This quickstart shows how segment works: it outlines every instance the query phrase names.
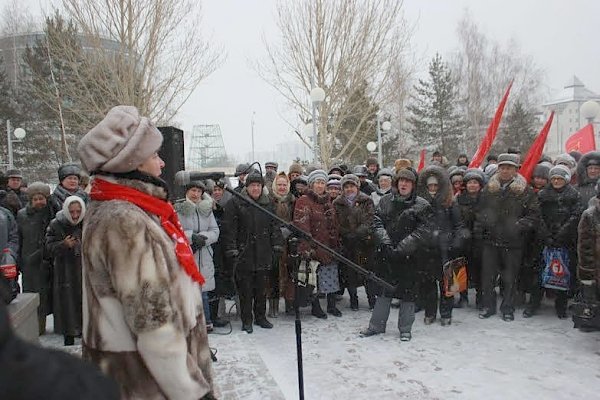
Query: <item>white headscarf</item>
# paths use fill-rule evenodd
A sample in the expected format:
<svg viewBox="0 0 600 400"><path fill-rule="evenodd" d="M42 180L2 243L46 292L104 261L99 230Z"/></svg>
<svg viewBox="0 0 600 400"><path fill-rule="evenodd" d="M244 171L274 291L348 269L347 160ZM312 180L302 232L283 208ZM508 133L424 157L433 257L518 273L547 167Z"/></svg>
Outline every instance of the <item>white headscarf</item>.
<svg viewBox="0 0 600 400"><path fill-rule="evenodd" d="M84 201L78 196L70 196L65 199L62 210L65 217L70 224L76 225L82 221L85 215L86 211L86 206ZM69 206L74 203L79 203L81 206L81 215L78 221L74 222L69 211Z"/></svg>

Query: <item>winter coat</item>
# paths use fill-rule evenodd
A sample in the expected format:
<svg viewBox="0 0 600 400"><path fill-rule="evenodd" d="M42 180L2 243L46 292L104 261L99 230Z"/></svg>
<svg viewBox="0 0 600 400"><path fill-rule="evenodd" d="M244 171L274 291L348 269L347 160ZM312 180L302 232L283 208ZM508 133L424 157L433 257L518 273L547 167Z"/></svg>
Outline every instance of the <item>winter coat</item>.
<svg viewBox="0 0 600 400"><path fill-rule="evenodd" d="M307 190L305 194L296 200L293 219L294 225L303 231L309 234L315 239L325 245L335 250L339 248L339 241L334 208L330 202L328 194L318 195L313 190ZM332 256L324 250L305 240L300 240L298 248L300 254L310 255L312 259L324 265L330 264L335 260Z"/></svg>
<svg viewBox="0 0 600 400"><path fill-rule="evenodd" d="M494 174L482 192L475 224L474 233L476 237L480 237L487 243L497 247L514 248L519 249L523 247L524 243L523 237L526 232L537 228L540 221L539 204L535 194L521 175L517 175L506 187L502 189L498 174Z"/></svg>
<svg viewBox="0 0 600 400"><path fill-rule="evenodd" d="M55 218L50 223L47 230L45 250L52 259L53 270L52 289L52 298L54 321L54 331L59 334L75 336L81 335L82 331L82 276L81 251L82 225L81 221L85 214L85 205L82 205L82 213L78 223L73 223L67 208L67 202L62 210L57 213ZM69 249L63 241L69 234L78 240L75 246Z"/></svg>
<svg viewBox="0 0 600 400"><path fill-rule="evenodd" d="M556 247L565 247L571 249L575 248L577 240L577 228L582 211L580 195L578 191L569 184L558 191L551 186L549 186L539 192L538 197L543 225L541 231L546 244Z"/></svg>
<svg viewBox="0 0 600 400"><path fill-rule="evenodd" d="M20 246L18 228L16 221L11 211L0 206L0 251L8 248L15 260L18 260Z"/></svg>
<svg viewBox="0 0 600 400"><path fill-rule="evenodd" d="M470 196L465 190L456 197L455 201L460 211L463 226L468 232L464 241L463 246L464 251L469 263L474 270L481 267L480 263L482 252L482 241L479 239L474 237L474 230L476 217L481 197L481 193L479 193L475 196Z"/></svg>
<svg viewBox="0 0 600 400"><path fill-rule="evenodd" d="M0 199L0 206L9 209L15 217L18 211L25 207L28 203L28 197L26 193L20 190L15 190L8 188L2 195Z"/></svg>
<svg viewBox="0 0 600 400"><path fill-rule="evenodd" d="M49 204L54 214L58 213L62 209L64 202L67 197L75 195L81 198L87 205L89 202L89 195L85 192L79 188L73 193L64 188L61 184L56 187L48 201Z"/></svg>
<svg viewBox="0 0 600 400"><path fill-rule="evenodd" d="M213 250L211 245L217 242L220 232L217 223L213 214L213 199L205 192L201 200L197 205L186 199L176 204L175 208L188 239L192 244L192 234L199 234L206 237L205 246L195 251L194 256L201 273L205 280L205 284L202 287L202 291L211 291L215 289L215 272L213 260Z"/></svg>
<svg viewBox="0 0 600 400"><path fill-rule="evenodd" d="M372 196L370 195L377 190L376 185L371 182L367 180L363 181L365 182L361 182L359 190L368 196Z"/></svg>
<svg viewBox="0 0 600 400"><path fill-rule="evenodd" d="M39 293L40 299L40 305L38 311L40 316L45 316L51 313L51 262L44 250L46 233L48 227L53 218L52 212L48 204L40 209L36 209L28 205L17 213L17 221L20 247L19 264L19 268L22 273L23 292Z"/></svg>
<svg viewBox="0 0 600 400"><path fill-rule="evenodd" d="M279 289L281 294L288 300L293 300L294 288L293 282L289 278L291 274L290 270L292 266L290 258L288 256L288 249L284 247L284 251L281 255L278 261L279 265ZM281 196L274 193L270 196L274 205L276 215L287 222L291 222L293 218L293 215L296 198L290 191L285 196ZM291 232L286 228L282 228L283 237L286 241Z"/></svg>
<svg viewBox="0 0 600 400"><path fill-rule="evenodd" d="M120 200L102 201L91 200L84 223L82 251L83 257L83 280L84 294L83 357L98 365L119 384L123 399L198 399L210 392L217 396L199 285L186 273L177 261L174 242L163 229L157 216L148 213L132 203ZM101 176L106 180L133 188L161 199L168 198L164 187L137 180Z"/></svg>
<svg viewBox="0 0 600 400"><path fill-rule="evenodd" d="M373 192L371 194L371 198L373 201L375 207L377 207L379 202L382 197L391 192L391 188L388 189L384 191L378 188Z"/></svg>
<svg viewBox="0 0 600 400"><path fill-rule="evenodd" d="M363 267L370 267L366 264L371 264L374 248L373 231L374 205L372 199L364 193L359 192L351 204L349 204L346 196L342 194L332 202L335 210L335 216L341 241L343 255L355 263ZM357 272L347 267L342 270L342 276L345 284L349 287L354 287L361 286L363 279Z"/></svg>
<svg viewBox="0 0 600 400"><path fill-rule="evenodd" d="M577 165L577 179L578 183L577 188L581 196L581 201L583 209L588 209L590 199L596 196L595 186L599 179L591 179L587 173L587 168L590 160L595 160L600 162L600 152L594 151L583 155Z"/></svg>
<svg viewBox="0 0 600 400"><path fill-rule="evenodd" d="M429 274L437 278L441 277L442 267L445 262L462 255L464 242L470 237L470 232L465 228L463 224L459 206L453 200L453 196L447 171L440 167L435 165L426 167L420 174L417 186L417 195L425 199L431 204L434 214L434 218L432 222L434 226L435 240L432 248L428 251L420 255L427 269ZM428 192L426 183L428 178L434 176L438 182L438 190L434 197Z"/></svg>
<svg viewBox="0 0 600 400"><path fill-rule="evenodd" d="M226 204L224 214L225 219L224 240L225 253L236 250L238 254L236 266L236 271L245 272L265 271L271 269L273 264L273 246L283 247L283 240L279 223L264 213L239 198L235 197ZM256 203L271 212L275 210L268 196L263 192L256 201L248 196L246 187L241 191L241 195Z"/></svg>
<svg viewBox="0 0 600 400"><path fill-rule="evenodd" d="M582 215L578 225L578 241L577 245L578 259L578 280L595 280L600 286L600 200L597 196L589 200L590 207L585 210Z"/></svg>
<svg viewBox="0 0 600 400"><path fill-rule="evenodd" d="M418 260L419 253L428 251L432 244L433 225L432 221L434 217L433 210L428 202L414 193L409 198L401 198L395 190L383 197L375 211L373 227L376 242L381 249L387 247L388 251L379 251L377 255L375 272L388 282L397 286L394 296L414 302L415 286L418 273L422 271L423 265ZM399 248L403 251L399 254L391 253L391 249Z"/></svg>

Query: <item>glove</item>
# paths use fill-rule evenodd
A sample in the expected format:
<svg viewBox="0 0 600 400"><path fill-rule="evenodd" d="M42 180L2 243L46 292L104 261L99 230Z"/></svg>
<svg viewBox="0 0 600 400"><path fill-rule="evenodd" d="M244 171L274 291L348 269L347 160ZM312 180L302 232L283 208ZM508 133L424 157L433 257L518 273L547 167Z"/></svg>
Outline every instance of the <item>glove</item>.
<svg viewBox="0 0 600 400"><path fill-rule="evenodd" d="M205 246L206 244L207 237L201 234L197 233L193 233L192 236L192 244L193 244L199 249Z"/></svg>

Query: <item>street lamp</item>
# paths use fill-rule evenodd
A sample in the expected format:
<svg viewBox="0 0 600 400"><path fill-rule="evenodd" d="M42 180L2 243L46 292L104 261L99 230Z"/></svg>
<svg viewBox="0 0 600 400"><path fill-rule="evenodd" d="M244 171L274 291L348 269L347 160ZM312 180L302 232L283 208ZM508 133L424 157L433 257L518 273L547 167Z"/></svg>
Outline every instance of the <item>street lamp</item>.
<svg viewBox="0 0 600 400"><path fill-rule="evenodd" d="M589 124L593 124L595 118L600 112L600 104L593 100L589 100L582 104L580 108L581 115L585 118Z"/></svg>
<svg viewBox="0 0 600 400"><path fill-rule="evenodd" d="M13 139L11 133L11 127L10 120L7 120L7 136L8 158L8 169L13 169L14 167L13 147L13 143L20 142L24 139L26 135L26 131L22 128L16 128L12 133L16 139Z"/></svg>
<svg viewBox="0 0 600 400"><path fill-rule="evenodd" d="M382 141L382 129L385 133L391 129L391 123L387 120L382 123L380 114L378 112L377 117L377 137L378 159L378 163L380 168L384 167L383 166L383 162Z"/></svg>
<svg viewBox="0 0 600 400"><path fill-rule="evenodd" d="M318 151L318 131L316 113L317 107L324 101L325 97L325 92L322 88L318 87L313 87L310 92L310 96L312 104L312 124L313 142L313 162L317 162L319 156Z"/></svg>

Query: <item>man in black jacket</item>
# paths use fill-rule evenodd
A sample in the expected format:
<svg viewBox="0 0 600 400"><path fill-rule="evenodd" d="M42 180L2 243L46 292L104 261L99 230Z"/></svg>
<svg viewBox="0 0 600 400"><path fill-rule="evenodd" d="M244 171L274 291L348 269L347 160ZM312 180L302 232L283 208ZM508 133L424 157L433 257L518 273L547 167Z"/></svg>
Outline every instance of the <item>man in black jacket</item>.
<svg viewBox="0 0 600 400"><path fill-rule="evenodd" d="M536 227L540 220L539 211L539 204L533 191L522 176L518 174L519 158L518 154L501 154L498 158L498 172L493 175L481 194L480 205L476 217L474 232L476 238L481 237L484 242L483 248L482 289L484 310L479 314L479 318L488 318L496 313L496 294L495 287L496 277L500 273L503 286L503 300L500 307L504 321L514 321L514 307L513 303L516 286L516 279L522 259L525 234Z"/></svg>
<svg viewBox="0 0 600 400"><path fill-rule="evenodd" d="M253 333L252 321L254 316L254 322L263 328L269 329L274 326L266 319L266 283L268 272L272 267L274 257L279 257L283 250L283 239L278 222L256 208L235 196L225 205L224 216L224 233L223 244L229 265L234 265L234 275L240 301L242 329L248 333ZM264 181L259 172L251 172L246 178L241 195L274 213L274 208L269 198L263 191Z"/></svg>
<svg viewBox="0 0 600 400"><path fill-rule="evenodd" d="M433 210L427 201L415 194L417 175L412 169L401 169L394 178L394 192L384 196L377 207L374 222L374 235L380 245L379 260L376 264L382 266L380 273L383 279L397 285L394 293L384 293L378 297L367 329L361 331L361 335L366 337L385 332L387 321L389 316L392 297L399 298L400 302L398 325L401 341L411 341L411 330L415 317L415 295L417 276L420 265L415 263L417 253L427 248L431 238L431 229L430 222L433 218Z"/></svg>

